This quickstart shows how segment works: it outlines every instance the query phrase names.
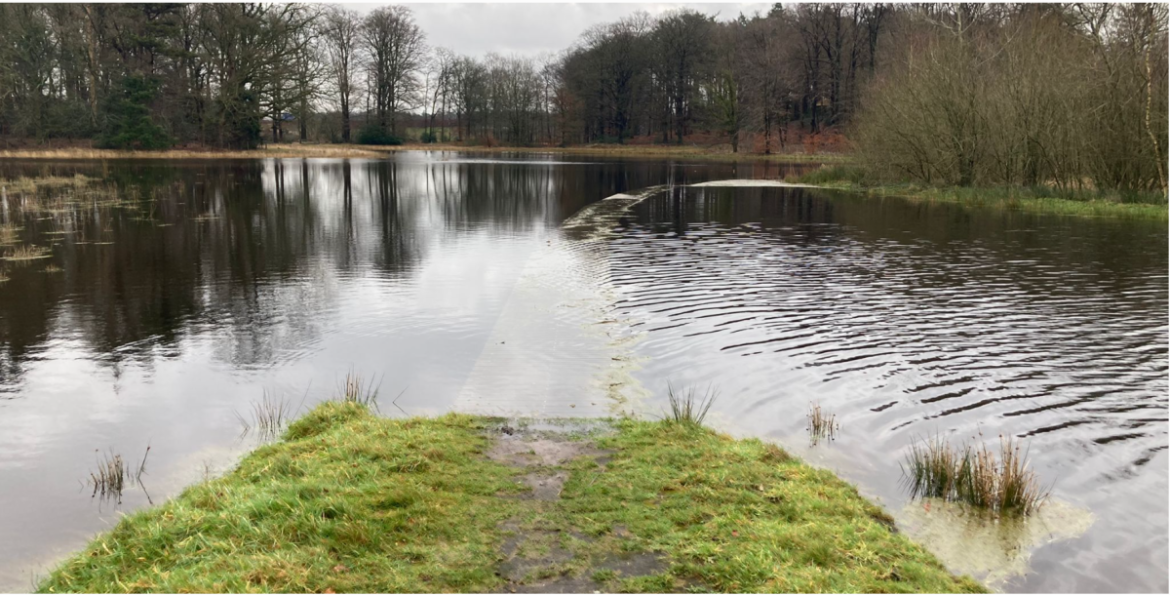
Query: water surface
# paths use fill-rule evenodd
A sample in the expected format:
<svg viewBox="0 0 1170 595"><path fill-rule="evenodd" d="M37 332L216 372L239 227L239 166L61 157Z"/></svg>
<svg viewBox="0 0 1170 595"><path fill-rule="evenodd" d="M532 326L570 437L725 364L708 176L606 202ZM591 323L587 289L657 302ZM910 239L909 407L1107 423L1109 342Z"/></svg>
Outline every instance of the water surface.
<svg viewBox="0 0 1170 595"><path fill-rule="evenodd" d="M116 521L120 513L175 494L186 484L223 469L256 441L240 437L240 420L266 392L300 410L333 395L351 370L380 387L385 413L431 414L453 408L531 256L558 236L561 221L588 204L621 191L674 181L681 183L729 177L782 177L795 166L688 163L684 161L568 159L545 155L495 159L449 153L407 153L388 160L0 161L1 217L18 245L51 248L50 258L0 264L7 279L0 287L0 488L0 589L29 590L34 575ZM143 490L127 491L120 503L93 499L85 481L99 457L114 451L135 462L151 446ZM90 184L41 186L34 195L20 193L19 177L70 179L78 174L98 181Z"/></svg>
<svg viewBox="0 0 1170 595"><path fill-rule="evenodd" d="M957 438L1005 433L1029 438L1036 468L1064 505L1093 514L1091 527L1030 552L1026 575L1009 579L1006 589L1041 591L1167 590L1167 236L1164 224L1045 216L778 188L682 188L705 180L784 177L790 167L525 155L495 159L449 153L408 153L385 160L0 162L6 190L0 213L22 244L50 247L50 258L1 265L8 279L0 287L0 536L0 588L28 590L31 577L136 507L170 496L205 473L219 472L255 443L237 419L267 391L303 408L330 396L351 369L380 385L382 414L398 415L505 406L490 399L514 386L511 404L545 414L599 413L609 404L583 401L577 384L646 395L636 408L653 414L662 404L666 383L719 389L713 422L730 432L771 438L839 472L897 513L908 504L898 485L897 459L915 436L938 433ZM128 491L120 503L91 498L84 481L100 453L115 450L134 460L151 445L143 490ZM605 234L584 238L561 223L607 196L662 184L676 185L635 205ZM98 178L120 199L115 203L65 187L41 188L37 200L19 197L11 180L24 176L74 176ZM804 414L813 399L837 415L842 427L838 441L809 450L804 441ZM610 353L613 336L629 339Z"/></svg>
<svg viewBox="0 0 1170 595"><path fill-rule="evenodd" d="M1061 217L792 189L689 188L661 194L639 204L609 249L619 312L645 328L644 367L634 375L661 395L668 379L677 386L717 387L721 394L713 409L717 424L737 433L770 437L846 476L896 511L904 505L899 460L913 439L941 435L957 443L976 436L995 445L1000 434L1026 438L1035 469L1058 500L1087 509L1095 518L1087 532L1034 552L1031 573L994 585L1009 590L1068 591L1165 590L1167 586L1167 235L1165 223ZM813 402L836 415L841 427L837 442L810 450L802 439L807 411ZM1054 535L1069 518L1051 520Z"/></svg>

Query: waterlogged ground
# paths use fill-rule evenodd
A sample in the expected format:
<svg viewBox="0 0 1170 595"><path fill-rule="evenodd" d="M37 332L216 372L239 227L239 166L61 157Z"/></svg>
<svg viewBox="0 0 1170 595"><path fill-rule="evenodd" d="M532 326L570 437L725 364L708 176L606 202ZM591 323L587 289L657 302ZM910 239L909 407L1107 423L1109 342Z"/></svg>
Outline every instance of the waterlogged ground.
<svg viewBox="0 0 1170 595"><path fill-rule="evenodd" d="M0 589L29 590L33 576L117 520L119 513L170 496L203 475L223 469L258 440L255 431L241 438L242 418L266 392L301 411L333 394L351 369L378 385L383 415L427 414L455 409L488 414L587 415L659 412L667 383L719 390L712 423L733 434L766 436L854 481L953 566L1013 591L1167 590L1167 234L1163 223L1064 218L830 194L803 188L683 185L743 178L778 179L795 170L780 165L607 160L541 155L491 157L411 152L385 160L305 160L1 163L0 252L27 259L0 262L0 267L0 470L0 534L17 537L0 541ZM1028 438L1035 466L1058 500L1037 523L990 526L942 504L909 503L899 486L898 459L914 437L938 433L960 440L981 432L988 440L1003 432ZM93 497L85 482L98 457L115 451L136 462L150 445L146 475L117 502ZM841 422L837 440L808 448L803 417L814 399ZM675 188L644 194L640 190L665 184ZM42 179L35 191L22 176Z"/></svg>

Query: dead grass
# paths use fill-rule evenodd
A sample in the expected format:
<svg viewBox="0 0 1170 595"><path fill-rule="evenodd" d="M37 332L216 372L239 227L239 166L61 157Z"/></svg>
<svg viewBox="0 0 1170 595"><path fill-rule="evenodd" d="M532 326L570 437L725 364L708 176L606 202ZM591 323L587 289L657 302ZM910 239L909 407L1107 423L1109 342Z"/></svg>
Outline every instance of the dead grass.
<svg viewBox="0 0 1170 595"><path fill-rule="evenodd" d="M92 496L104 499L120 500L124 489L130 485L141 481L141 477L145 472L145 464L150 451L150 446L148 446L142 460L136 470L132 471L121 455L111 451L98 458L95 470L90 473L89 482L93 489Z"/></svg>
<svg viewBox="0 0 1170 595"><path fill-rule="evenodd" d="M59 176L31 177L23 177L7 180L0 180L0 186L7 192L18 194L35 194L38 188L49 188L58 189L70 187L75 188L84 187L98 180L78 173L71 177Z"/></svg>
<svg viewBox="0 0 1170 595"><path fill-rule="evenodd" d="M343 144L299 144L275 145L253 150L177 149L162 151L119 151L76 147L62 148L6 150L0 151L0 159L245 159L277 157L286 158L380 158L392 153L408 151L453 151L483 153L547 153L592 156L643 158L688 158L731 161L810 162L841 162L849 160L848 156L840 153L784 153L767 155L749 152L732 153L727 145L632 145L598 144L563 147L517 147L466 145L451 143L407 144L395 146L382 146Z"/></svg>
<svg viewBox="0 0 1170 595"><path fill-rule="evenodd" d="M836 421L834 414L823 411L818 403L812 403L807 417L808 423L807 428L809 435L810 444L815 447L820 441L825 440L831 441L835 440L836 434L839 429L839 425Z"/></svg>
<svg viewBox="0 0 1170 595"><path fill-rule="evenodd" d="M326 158L369 157L374 158L382 156L385 151L357 145L327 145L308 144L304 145L283 145L253 150L175 149L160 151L126 151L72 147L68 148L7 150L0 151L0 159L202 159L250 159L272 157L319 157Z"/></svg>
<svg viewBox="0 0 1170 595"><path fill-rule="evenodd" d="M47 258L51 257L51 251L47 248L34 245L21 245L10 249L2 259L12 262L21 262Z"/></svg>
<svg viewBox="0 0 1170 595"><path fill-rule="evenodd" d="M5 224L0 224L0 245L6 246L15 244L21 242L17 232L21 230L22 228L12 223L7 223Z"/></svg>

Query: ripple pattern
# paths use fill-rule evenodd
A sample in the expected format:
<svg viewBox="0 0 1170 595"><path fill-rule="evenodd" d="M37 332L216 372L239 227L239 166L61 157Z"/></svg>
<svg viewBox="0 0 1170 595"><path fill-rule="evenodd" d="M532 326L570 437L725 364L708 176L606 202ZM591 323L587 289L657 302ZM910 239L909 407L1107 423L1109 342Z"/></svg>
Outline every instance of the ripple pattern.
<svg viewBox="0 0 1170 595"><path fill-rule="evenodd" d="M1145 474L1164 487L1164 457L1167 446L1167 291L1165 226L967 211L957 206L872 201L786 189L688 189L648 200L610 245L611 272L620 311L647 333L638 353L649 360L640 378L652 391L673 384L714 384L723 394L716 407L725 425L747 433L785 438L801 434L811 400L836 412L845 429L842 449L879 484L875 491L892 496L898 473L895 454L914 437L938 432L962 437L1006 433L1030 438L1035 464L1044 478L1059 479L1057 493L1101 509L1112 505L1079 493ZM1136 483L1125 506L1166 517L1166 493L1143 494ZM1116 522L1139 523L1136 515Z"/></svg>

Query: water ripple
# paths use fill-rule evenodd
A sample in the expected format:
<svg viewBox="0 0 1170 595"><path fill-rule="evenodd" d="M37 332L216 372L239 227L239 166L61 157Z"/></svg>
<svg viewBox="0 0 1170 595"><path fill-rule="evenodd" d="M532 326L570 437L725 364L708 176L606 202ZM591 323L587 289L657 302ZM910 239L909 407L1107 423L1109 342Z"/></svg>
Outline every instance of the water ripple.
<svg viewBox="0 0 1170 595"><path fill-rule="evenodd" d="M889 495L898 468L889 455L924 433L945 432L959 436L1012 434L1030 438L1039 473L1049 481L1075 467L1078 478L1063 484L1130 481L1146 472L1164 484L1166 471L1146 463L1167 447L1167 239L1165 225L968 211L955 206L856 200L790 189L693 189L645 201L608 247L618 310L648 334L638 350L649 360L639 377L647 387L714 383L725 396L715 407L726 425L757 435L800 436L808 403L816 400L849 423L837 448L850 449L859 469L875 469L878 493ZM1165 517L1165 497L1133 488L1123 505ZM1107 517L1117 502L1075 490L1064 495L1088 501ZM1140 535L1146 529L1120 522L1107 530ZM1107 561L1085 573L1106 573Z"/></svg>

